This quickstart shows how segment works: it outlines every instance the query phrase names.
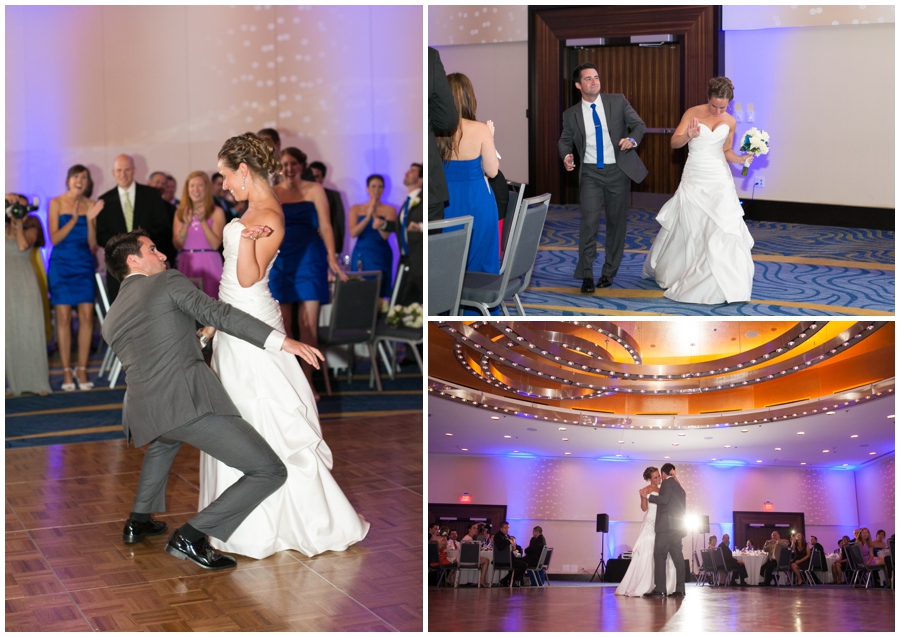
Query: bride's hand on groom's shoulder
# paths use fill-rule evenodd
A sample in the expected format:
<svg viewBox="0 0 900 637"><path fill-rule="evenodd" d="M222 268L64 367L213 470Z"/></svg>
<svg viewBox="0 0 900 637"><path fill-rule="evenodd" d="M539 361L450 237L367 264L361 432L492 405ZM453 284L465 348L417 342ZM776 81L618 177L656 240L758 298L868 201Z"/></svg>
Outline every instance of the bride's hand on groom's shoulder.
<svg viewBox="0 0 900 637"><path fill-rule="evenodd" d="M324 356L319 350L315 348L290 338L286 338L282 346L282 350L296 356L298 356L316 369L320 369L319 361L325 361Z"/></svg>

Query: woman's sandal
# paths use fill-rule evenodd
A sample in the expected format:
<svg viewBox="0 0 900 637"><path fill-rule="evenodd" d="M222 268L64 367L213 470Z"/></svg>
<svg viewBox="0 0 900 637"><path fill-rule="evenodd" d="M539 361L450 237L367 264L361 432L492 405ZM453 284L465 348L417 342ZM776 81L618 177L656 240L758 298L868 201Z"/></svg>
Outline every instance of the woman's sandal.
<svg viewBox="0 0 900 637"><path fill-rule="evenodd" d="M82 382L77 376L77 370L84 370L86 376L86 367L76 367L72 368L73 374L74 379L78 386L78 390L90 390L94 388L94 383L89 381Z"/></svg>

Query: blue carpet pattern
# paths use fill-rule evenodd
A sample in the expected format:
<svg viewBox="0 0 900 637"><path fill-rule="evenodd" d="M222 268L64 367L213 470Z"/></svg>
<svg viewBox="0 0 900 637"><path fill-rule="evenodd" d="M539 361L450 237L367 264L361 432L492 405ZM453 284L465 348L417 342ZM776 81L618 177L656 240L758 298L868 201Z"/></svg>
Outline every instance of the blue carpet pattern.
<svg viewBox="0 0 900 637"><path fill-rule="evenodd" d="M520 297L528 315L671 315L758 316L889 315L894 313L894 232L754 221L746 221L755 242L753 252L755 271L752 301L712 306L678 303L662 297L663 292L654 281L641 278L642 266L659 227L655 220L655 210L629 210L625 255L612 287L598 290L592 295L580 294L581 281L572 277L576 265L580 208L575 205L550 207L530 286ZM605 224L600 225L595 272L598 276L602 265Z"/></svg>

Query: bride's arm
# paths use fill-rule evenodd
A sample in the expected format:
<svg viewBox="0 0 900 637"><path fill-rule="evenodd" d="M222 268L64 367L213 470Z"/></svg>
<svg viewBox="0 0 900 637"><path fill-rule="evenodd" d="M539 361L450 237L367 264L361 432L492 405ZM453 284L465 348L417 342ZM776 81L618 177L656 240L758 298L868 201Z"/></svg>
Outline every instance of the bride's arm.
<svg viewBox="0 0 900 637"><path fill-rule="evenodd" d="M642 488L639 492L640 492L641 502L640 501L641 510L645 513L648 509L648 503L646 490Z"/></svg>
<svg viewBox="0 0 900 637"><path fill-rule="evenodd" d="M732 147L735 133L736 123L732 118L729 122L730 132L724 143L723 149L726 160L731 163L743 164L745 160L749 158L751 163L755 157L753 154L739 155L734 151Z"/></svg>
<svg viewBox="0 0 900 637"><path fill-rule="evenodd" d="M242 231L238 252L238 258L236 270L238 282L244 288L250 287L263 279L268 265L276 255L284 236L284 226L283 217L272 211L266 211L270 213L261 215L256 219L264 223L258 224L267 226L273 230L268 236L262 236L256 240L246 237L247 230Z"/></svg>

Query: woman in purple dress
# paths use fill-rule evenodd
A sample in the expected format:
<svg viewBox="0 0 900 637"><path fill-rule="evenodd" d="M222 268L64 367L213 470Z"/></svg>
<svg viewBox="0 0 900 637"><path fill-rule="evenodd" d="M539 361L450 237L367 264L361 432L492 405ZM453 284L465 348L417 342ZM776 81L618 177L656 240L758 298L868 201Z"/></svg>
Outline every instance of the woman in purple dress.
<svg viewBox="0 0 900 637"><path fill-rule="evenodd" d="M222 209L214 205L210 179L204 171L195 171L190 173L185 181L182 198L176 213L173 225L173 243L175 248L180 250L177 261L178 270L190 279L202 281L201 289L208 295L217 299L223 268L223 261L219 249L221 245L225 223L225 215Z"/></svg>

